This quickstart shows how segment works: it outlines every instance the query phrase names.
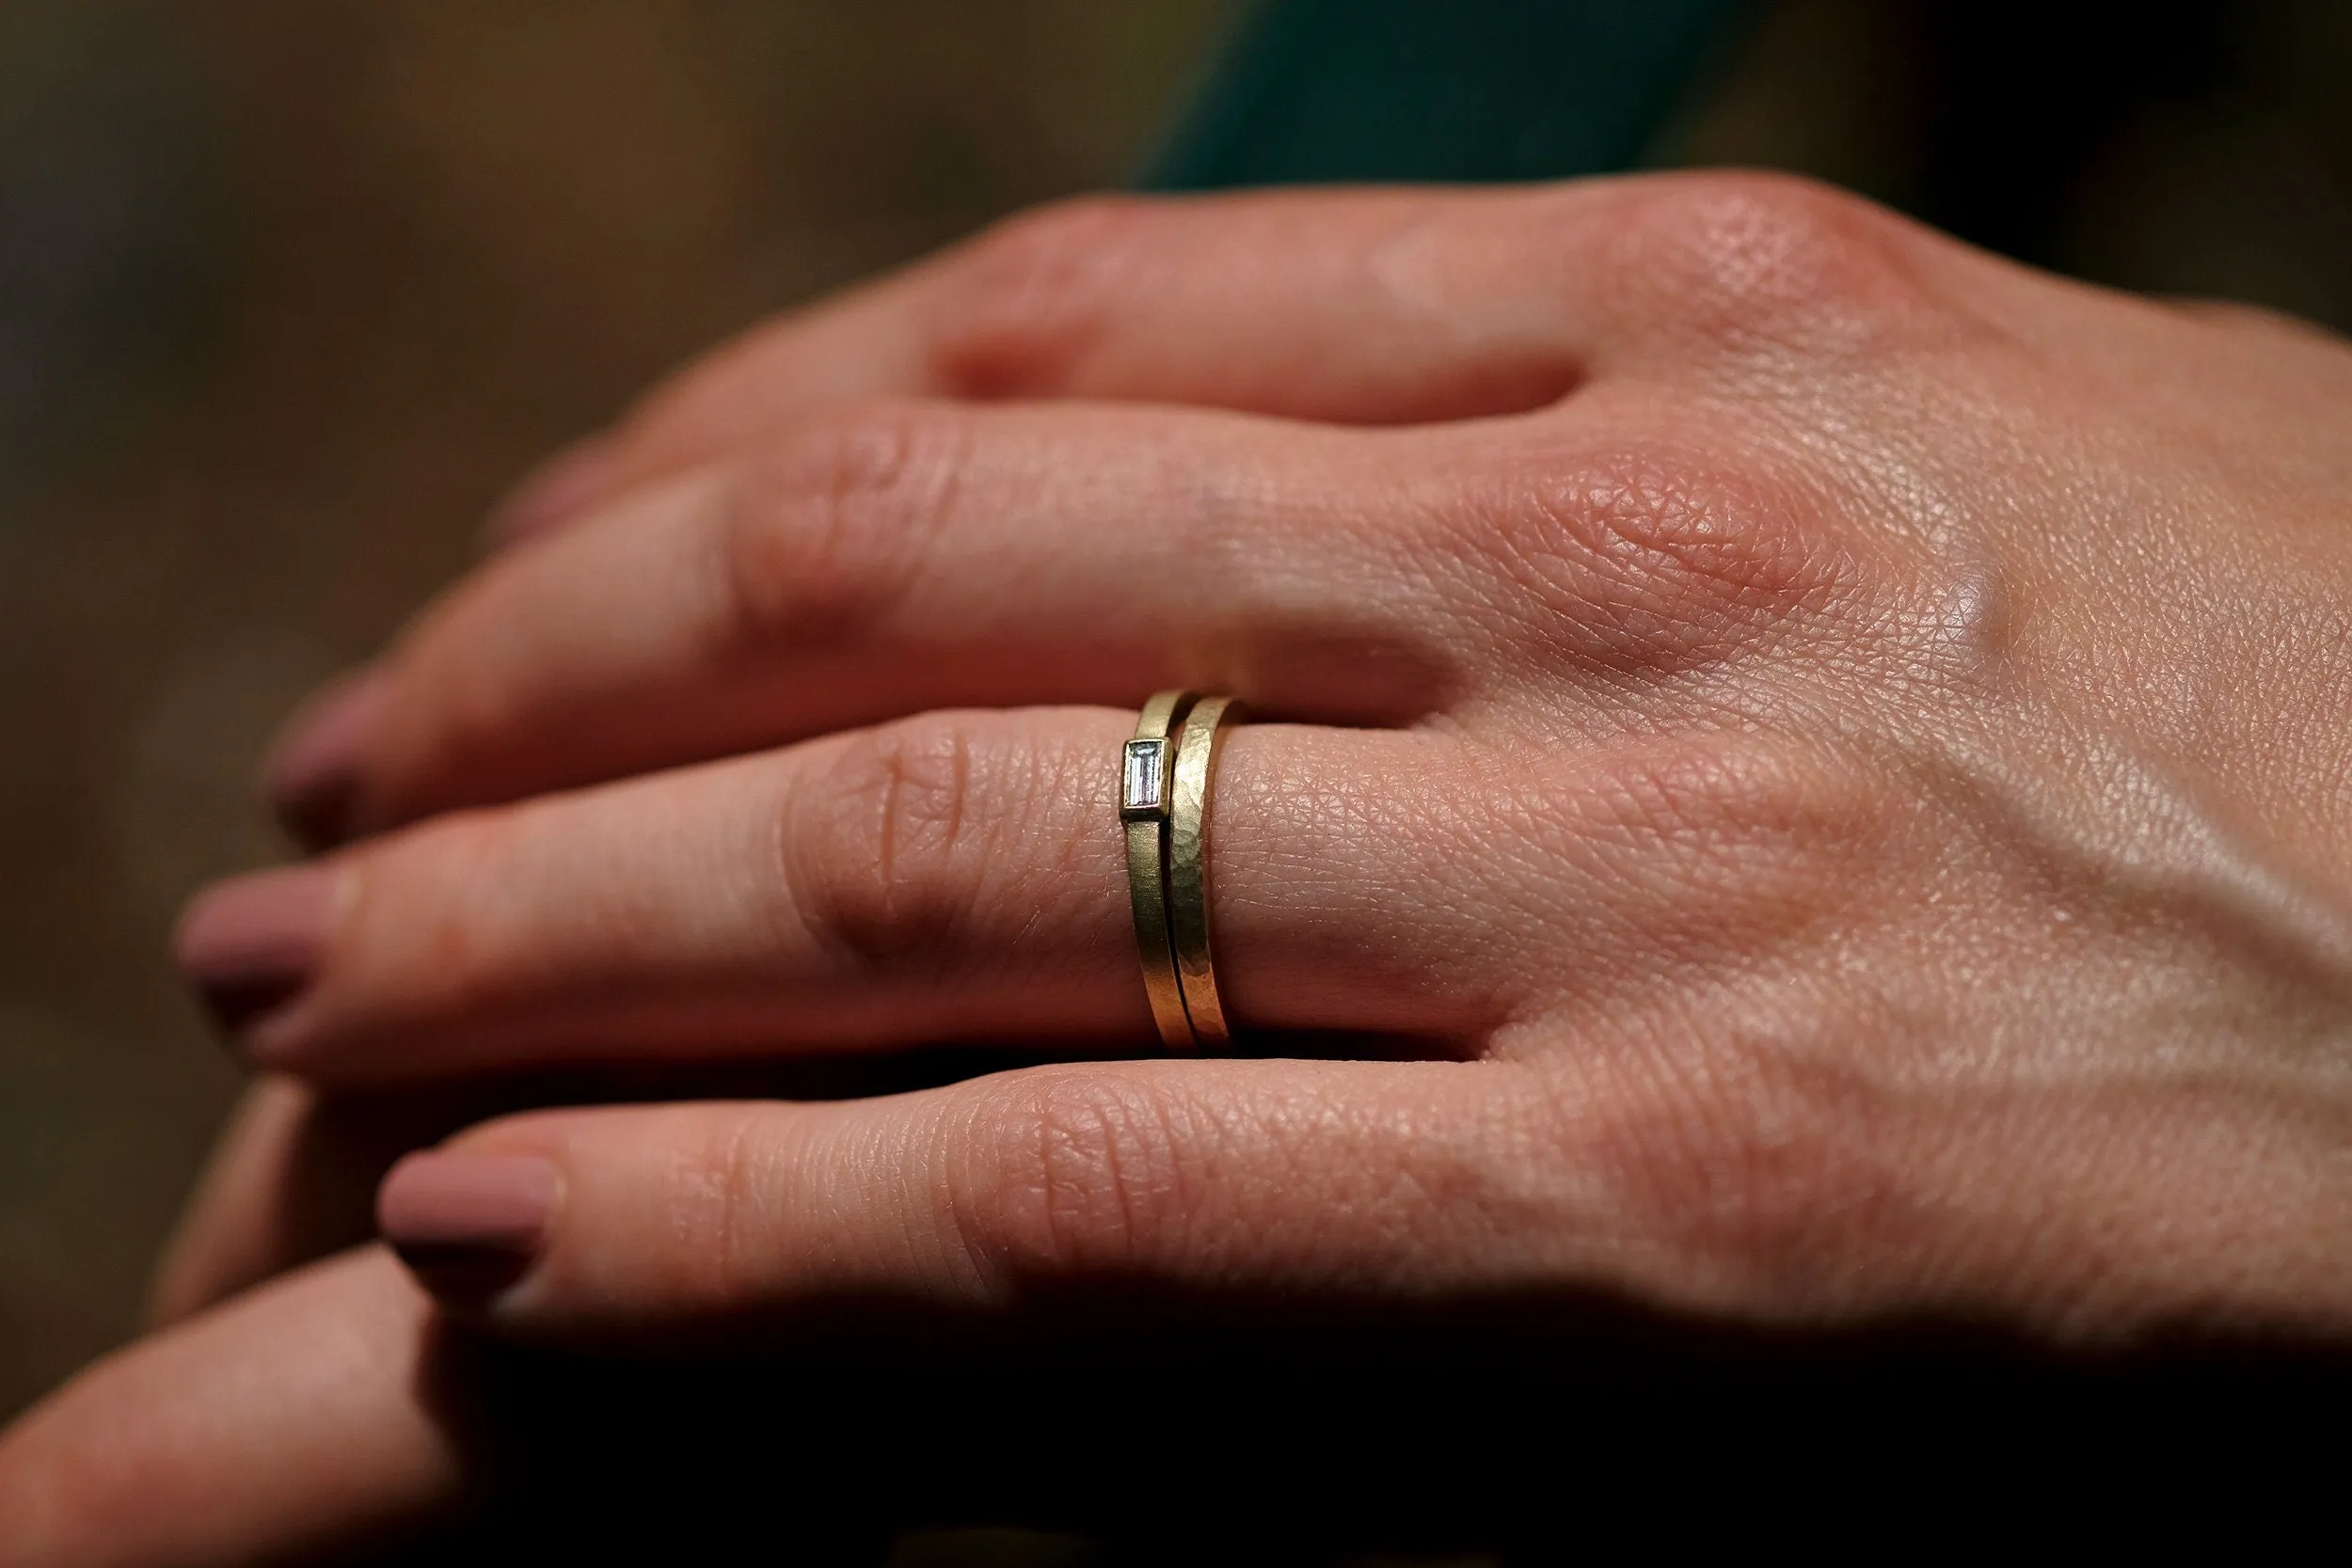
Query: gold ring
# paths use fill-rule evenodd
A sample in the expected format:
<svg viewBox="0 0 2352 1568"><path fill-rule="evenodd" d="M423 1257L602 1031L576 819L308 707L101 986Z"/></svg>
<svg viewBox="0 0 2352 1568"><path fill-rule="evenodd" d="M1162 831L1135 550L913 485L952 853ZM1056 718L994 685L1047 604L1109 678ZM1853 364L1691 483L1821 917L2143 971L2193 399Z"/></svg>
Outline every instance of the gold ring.
<svg viewBox="0 0 2352 1568"><path fill-rule="evenodd" d="M1169 832L1177 748L1174 731L1195 705L1194 693L1164 690L1143 706L1135 735L1123 750L1120 776L1120 816L1125 829L1131 901L1138 950L1151 1008L1164 1045L1173 1053L1191 1053L1199 1049L1178 976L1170 927L1168 880Z"/></svg>
<svg viewBox="0 0 2352 1568"><path fill-rule="evenodd" d="M1168 924L1183 1002L1199 1049L1218 1053L1231 1047L1232 1034L1218 992L1212 955L1208 832L1217 749L1227 725L1239 715L1237 705L1228 697L1201 698L1190 705L1177 742L1168 830Z"/></svg>

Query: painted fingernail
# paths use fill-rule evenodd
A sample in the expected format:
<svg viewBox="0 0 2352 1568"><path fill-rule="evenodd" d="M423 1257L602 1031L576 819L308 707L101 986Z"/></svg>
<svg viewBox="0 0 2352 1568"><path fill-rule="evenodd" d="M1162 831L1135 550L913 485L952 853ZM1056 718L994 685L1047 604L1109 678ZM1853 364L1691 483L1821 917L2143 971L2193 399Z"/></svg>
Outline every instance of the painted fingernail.
<svg viewBox="0 0 2352 1568"><path fill-rule="evenodd" d="M358 809L366 757L389 698L391 681L383 671L372 667L334 683L308 703L290 724L264 768L264 790L275 811L291 832L308 847L322 847L343 842L358 831Z"/></svg>
<svg viewBox="0 0 2352 1568"><path fill-rule="evenodd" d="M546 1243L562 1190L561 1173L552 1162L532 1156L498 1156L430 1151L408 1156L392 1168L378 1190L376 1212L380 1233L421 1282L439 1295L473 1298L502 1289L527 1269Z"/></svg>
<svg viewBox="0 0 2352 1568"><path fill-rule="evenodd" d="M181 919L172 946L180 968L223 1029L241 1036L283 1010L309 989L325 958L337 907L342 871L330 865L309 865L262 873L216 885L193 900Z"/></svg>
<svg viewBox="0 0 2352 1568"><path fill-rule="evenodd" d="M615 467L610 441L593 436L564 449L529 474L495 510L485 532L492 546L514 543L554 528L596 500L607 489Z"/></svg>

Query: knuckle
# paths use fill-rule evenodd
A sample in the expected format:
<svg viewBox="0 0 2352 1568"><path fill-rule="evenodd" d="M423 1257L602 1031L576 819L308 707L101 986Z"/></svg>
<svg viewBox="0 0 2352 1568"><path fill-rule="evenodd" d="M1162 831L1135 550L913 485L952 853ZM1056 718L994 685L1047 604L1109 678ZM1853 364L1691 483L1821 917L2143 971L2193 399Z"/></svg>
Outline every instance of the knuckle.
<svg viewBox="0 0 2352 1568"><path fill-rule="evenodd" d="M1640 448L1606 450L1564 464L1551 453L1467 499L1469 544L1501 572L1536 648L1583 668L1669 673L1714 662L1776 641L1858 596L1867 586L1861 544L1836 521L1836 503L1811 482L1762 460L1740 463L1653 441Z"/></svg>
<svg viewBox="0 0 2352 1568"><path fill-rule="evenodd" d="M398 641L390 656L391 705L401 722L385 726L392 740L370 760L369 788L388 798L367 802L372 809L412 807L411 793L429 791L446 774L463 774L486 758L495 758L538 721L538 694L528 680L517 679L516 660L484 654L500 649L516 623L511 581L516 565L496 562L432 603Z"/></svg>
<svg viewBox="0 0 2352 1568"><path fill-rule="evenodd" d="M702 1298L722 1302L753 1299L762 1272L759 1262L771 1247L779 1227L772 1195L776 1190L771 1153L748 1114L721 1117L707 1129L700 1156L686 1163L682 1179L688 1185L686 1211L699 1219L673 1227L673 1236L686 1241L675 1261L672 1279L700 1277Z"/></svg>
<svg viewBox="0 0 2352 1568"><path fill-rule="evenodd" d="M1624 744L1558 804L1597 876L1624 888L1638 904L1638 942L1673 970L1733 973L1754 970L1780 952L1834 929L1884 864L1899 863L1895 842L1903 829L1902 796L1877 770L1823 743L1769 735L1738 735Z"/></svg>
<svg viewBox="0 0 2352 1568"><path fill-rule="evenodd" d="M981 1145L993 1152L950 1189L954 1224L985 1276L1002 1281L1113 1275L1141 1267L1179 1243L1192 1203L1185 1111L1164 1091L1134 1077L1097 1070L1034 1074L1006 1082L984 1111Z"/></svg>
<svg viewBox="0 0 2352 1568"><path fill-rule="evenodd" d="M989 879L998 820L1016 805L1022 784L969 716L939 715L895 723L848 737L827 761L787 791L780 841L784 886L798 917L820 946L861 967L888 967L904 960L938 961L960 951ZM991 775L987 788L975 789L976 768ZM991 810L988 821L975 814L981 801Z"/></svg>
<svg viewBox="0 0 2352 1568"><path fill-rule="evenodd" d="M647 1147L667 1147L660 1164L644 1173L660 1208L660 1223L644 1231L633 1265L646 1289L679 1302L733 1303L757 1299L772 1274L778 1237L785 1229L778 1196L790 1185L778 1178L777 1152L751 1110L675 1107L638 1114L655 1118ZM559 1249L547 1267L568 1293L582 1294L599 1290L597 1252L591 1247ZM599 1152L591 1143L567 1150L567 1159L575 1163Z"/></svg>
<svg viewBox="0 0 2352 1568"><path fill-rule="evenodd" d="M970 457L969 422L946 405L903 401L871 404L814 420L744 472L719 536L722 589L746 636L761 646L818 644L843 641L870 626L905 597L951 511Z"/></svg>
<svg viewBox="0 0 2352 1568"><path fill-rule="evenodd" d="M1121 279L1150 260L1165 214L1160 204L1131 197L1091 196L1060 202L1008 219L969 245L944 291L931 340L932 370L939 384L962 396L993 397L1038 393L1066 386L1111 319L1114 297Z"/></svg>
<svg viewBox="0 0 2352 1568"><path fill-rule="evenodd" d="M1931 296L1923 283L1918 231L1883 208L1824 184L1786 175L1734 172L1646 184L1632 199L1622 234L1626 273L1656 300L1660 314L1706 341L1733 351L1782 346L1830 355L1867 348L1929 318Z"/></svg>
<svg viewBox="0 0 2352 1568"><path fill-rule="evenodd" d="M780 1237L788 1235L795 1182L789 1146L776 1137L774 1122L751 1102L715 1102L529 1110L497 1117L456 1134L448 1147L469 1153L533 1155L553 1160L589 1188L586 1212L600 1212L608 1194L626 1189L649 1223L634 1230L625 1256L596 1244L597 1236L570 1226L539 1264L552 1299L579 1301L611 1291L616 1265L633 1280L631 1289L672 1303L719 1304L757 1300L772 1284Z"/></svg>
<svg viewBox="0 0 2352 1568"><path fill-rule="evenodd" d="M1704 1068L1675 1078L1613 1116L1600 1134L1605 1158L1627 1179L1655 1234L1671 1238L1670 1251L1704 1293L1754 1309L1826 1313L1860 1306L1874 1285L1864 1272L1877 1265L1896 1270L1921 1252L1925 1240L1907 1175L1920 1163L1899 1107L1883 1090L1849 1071L1817 1064L1789 1041L1756 1041L1722 1051Z"/></svg>
<svg viewBox="0 0 2352 1568"><path fill-rule="evenodd" d="M421 824L394 839L362 847L352 856L343 883L345 944L355 962L392 963L405 983L376 990L368 1014L343 1021L338 1029L371 1031L404 1027L426 1019L443 1020L510 1002L518 985L526 985L495 927L469 892L477 886L482 866L513 863L529 850L534 810L527 804L512 812L456 812Z"/></svg>

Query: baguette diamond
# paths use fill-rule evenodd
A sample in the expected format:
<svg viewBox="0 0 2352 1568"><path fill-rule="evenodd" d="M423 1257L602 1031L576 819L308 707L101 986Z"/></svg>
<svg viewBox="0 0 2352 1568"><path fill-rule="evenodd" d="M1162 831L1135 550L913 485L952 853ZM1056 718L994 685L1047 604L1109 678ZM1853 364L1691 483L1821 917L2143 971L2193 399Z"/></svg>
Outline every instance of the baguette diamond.
<svg viewBox="0 0 2352 1568"><path fill-rule="evenodd" d="M1168 808L1168 742L1164 739L1138 739L1126 742L1122 776L1122 816L1164 816Z"/></svg>

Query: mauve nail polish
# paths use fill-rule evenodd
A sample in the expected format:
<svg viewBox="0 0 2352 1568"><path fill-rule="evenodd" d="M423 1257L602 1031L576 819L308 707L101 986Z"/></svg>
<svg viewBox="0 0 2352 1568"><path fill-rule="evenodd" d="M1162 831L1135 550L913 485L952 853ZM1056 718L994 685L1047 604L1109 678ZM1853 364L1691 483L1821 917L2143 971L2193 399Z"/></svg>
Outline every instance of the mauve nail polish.
<svg viewBox="0 0 2352 1568"><path fill-rule="evenodd" d="M545 1243L561 1193L561 1174L550 1161L532 1156L500 1156L430 1151L408 1156L392 1168L378 1190L376 1213L380 1233L423 1284L442 1297L478 1298L504 1288L527 1270Z"/></svg>
<svg viewBox="0 0 2352 1568"><path fill-rule="evenodd" d="M279 818L298 840L314 848L345 842L358 831L358 810L366 757L390 692L390 677L379 669L368 669L344 677L311 699L290 724L264 768L264 791Z"/></svg>
<svg viewBox="0 0 2352 1568"><path fill-rule="evenodd" d="M308 865L257 874L216 885L196 897L182 917L172 946L180 969L224 1029L237 1033L281 1008L309 988L324 959L337 912L342 872L331 865Z"/></svg>

